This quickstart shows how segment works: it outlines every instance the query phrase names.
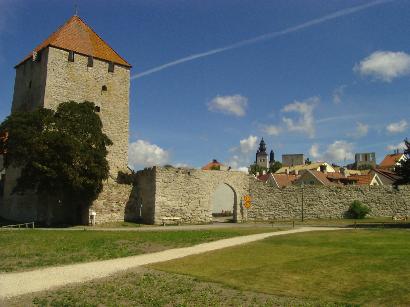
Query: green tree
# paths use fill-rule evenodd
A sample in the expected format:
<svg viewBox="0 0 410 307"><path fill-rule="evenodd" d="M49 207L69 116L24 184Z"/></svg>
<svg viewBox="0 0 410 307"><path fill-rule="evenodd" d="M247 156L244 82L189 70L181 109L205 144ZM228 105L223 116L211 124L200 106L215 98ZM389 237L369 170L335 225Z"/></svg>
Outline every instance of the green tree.
<svg viewBox="0 0 410 307"><path fill-rule="evenodd" d="M252 164L251 166L250 164L249 174L257 175L257 173L261 174L264 172L262 171L267 171L267 168L262 167L256 164Z"/></svg>
<svg viewBox="0 0 410 307"><path fill-rule="evenodd" d="M368 163L364 163L366 164L362 164L356 169L361 170L369 170L373 169L373 165Z"/></svg>
<svg viewBox="0 0 410 307"><path fill-rule="evenodd" d="M356 219L364 219L366 215L370 213L370 208L360 202L361 201L356 200L351 203L347 212L348 216L348 217Z"/></svg>
<svg viewBox="0 0 410 307"><path fill-rule="evenodd" d="M106 146L113 144L102 131L102 123L99 117L94 111L95 107L93 103L89 102L78 103L71 101L60 104L56 111L41 108L32 112L17 112L10 115L0 126L0 133L9 133L6 141L1 143L1 150L6 153L5 165L21 169L21 175L13 192L23 192L27 190L36 190L38 194L55 197L67 203L79 202L85 204L95 199L102 190L102 181L108 178L109 168L106 158L107 152Z"/></svg>
<svg viewBox="0 0 410 307"><path fill-rule="evenodd" d="M410 143L407 138L404 141L406 148L404 152L406 159L405 159L400 162L400 165L395 168L395 171L398 176L400 176L400 179L395 183L398 184L410 184Z"/></svg>
<svg viewBox="0 0 410 307"><path fill-rule="evenodd" d="M267 172L272 173L274 173L281 168L282 168L282 163L278 161L276 161L269 167L269 171Z"/></svg>

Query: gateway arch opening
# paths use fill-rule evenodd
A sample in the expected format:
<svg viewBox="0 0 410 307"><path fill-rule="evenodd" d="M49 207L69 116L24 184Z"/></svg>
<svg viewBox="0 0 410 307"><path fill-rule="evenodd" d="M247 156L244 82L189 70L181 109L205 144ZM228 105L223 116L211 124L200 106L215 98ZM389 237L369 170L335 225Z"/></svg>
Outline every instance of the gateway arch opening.
<svg viewBox="0 0 410 307"><path fill-rule="evenodd" d="M222 184L218 185L214 192L212 196L212 214L214 222L234 222L234 212L236 208L237 201L237 197L236 193L233 188L223 182Z"/></svg>

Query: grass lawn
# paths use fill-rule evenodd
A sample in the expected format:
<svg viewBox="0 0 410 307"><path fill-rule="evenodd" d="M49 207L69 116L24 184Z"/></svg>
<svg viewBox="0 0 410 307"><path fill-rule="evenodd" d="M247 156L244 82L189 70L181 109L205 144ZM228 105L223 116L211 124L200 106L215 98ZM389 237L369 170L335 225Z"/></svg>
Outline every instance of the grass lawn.
<svg viewBox="0 0 410 307"><path fill-rule="evenodd" d="M202 282L192 277L166 273L144 269L137 269L102 279L78 285L67 286L56 290L30 294L0 302L0 305L11 306L114 306L188 306L196 307L201 306L277 306L319 306L313 302L296 298L278 297L254 292L231 289L216 283Z"/></svg>
<svg viewBox="0 0 410 307"><path fill-rule="evenodd" d="M266 293L280 297L295 297L301 299L306 298L320 302L337 302L375 306L383 305L390 306L410 306L410 231L394 229L375 229L373 230L350 230L296 234L271 238L245 245L188 257L177 260L151 265L152 268L174 273L187 274L204 281L217 282L236 289Z"/></svg>
<svg viewBox="0 0 410 307"><path fill-rule="evenodd" d="M116 258L158 251L176 247L182 247L237 236L274 231L279 230L274 228L238 228L203 230L185 231L146 231L142 232L132 231L116 231L52 230L0 230L0 272L22 271L38 267L75 263Z"/></svg>
<svg viewBox="0 0 410 307"><path fill-rule="evenodd" d="M266 221L264 222L276 225L291 225L294 220L296 226L353 226L356 224L359 228L362 224L362 226L379 227L381 228L385 226L388 227L406 228L410 228L410 221L395 221L390 217L366 217L368 218L360 219L305 219L303 223L300 218L292 220L276 220Z"/></svg>

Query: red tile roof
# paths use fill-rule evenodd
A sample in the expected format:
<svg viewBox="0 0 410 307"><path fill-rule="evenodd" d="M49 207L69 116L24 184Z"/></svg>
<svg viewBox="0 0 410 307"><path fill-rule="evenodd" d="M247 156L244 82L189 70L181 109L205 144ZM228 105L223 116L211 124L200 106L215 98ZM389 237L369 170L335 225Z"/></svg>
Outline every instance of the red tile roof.
<svg viewBox="0 0 410 307"><path fill-rule="evenodd" d="M308 170L308 172L312 173L314 177L319 180L319 181L325 185L332 185L332 183L327 177L327 173L324 173L320 171L312 170Z"/></svg>
<svg viewBox="0 0 410 307"><path fill-rule="evenodd" d="M213 160L213 161L209 163L202 167L202 170L211 170L216 167L219 167L224 166L224 165L216 160Z"/></svg>
<svg viewBox="0 0 410 307"><path fill-rule="evenodd" d="M257 179L261 181L266 182L268 179L270 175L271 174L265 174L257 176Z"/></svg>
<svg viewBox="0 0 410 307"><path fill-rule="evenodd" d="M301 176L300 175L274 174L273 175L274 179L276 182L279 188L281 188L289 186L297 179Z"/></svg>
<svg viewBox="0 0 410 307"><path fill-rule="evenodd" d="M105 42L82 20L77 16L73 16L61 27L33 50L34 51L38 52L47 47L50 46L62 49L73 51L77 53L116 63L128 67L132 66L118 54ZM23 61L16 65L17 66L29 59L32 55L32 53L23 60Z"/></svg>
<svg viewBox="0 0 410 307"><path fill-rule="evenodd" d="M380 163L379 167L383 168L387 168L395 166L399 159L405 154L402 153L398 153L400 154L392 154L386 155L382 162Z"/></svg>
<svg viewBox="0 0 410 307"><path fill-rule="evenodd" d="M352 180L356 181L356 184L359 185L370 185L371 182L374 176L375 175L368 174L366 175L351 175L349 178Z"/></svg>

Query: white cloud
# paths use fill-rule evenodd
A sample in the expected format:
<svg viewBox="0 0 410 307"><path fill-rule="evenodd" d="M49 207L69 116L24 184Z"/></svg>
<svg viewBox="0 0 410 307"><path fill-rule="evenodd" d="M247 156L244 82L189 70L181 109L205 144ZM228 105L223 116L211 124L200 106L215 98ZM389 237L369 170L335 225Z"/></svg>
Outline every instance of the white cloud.
<svg viewBox="0 0 410 307"><path fill-rule="evenodd" d="M400 150L405 150L407 148L404 142L401 142L395 145L388 145L386 148L387 150L392 151L397 149Z"/></svg>
<svg viewBox="0 0 410 307"><path fill-rule="evenodd" d="M286 125L288 130L307 134L312 139L315 135L315 122L313 112L316 107L320 101L320 97L311 97L301 102L297 101L294 102L285 106L282 111L287 113L294 112L299 114L299 118L295 119L284 117L282 119Z"/></svg>
<svg viewBox="0 0 410 307"><path fill-rule="evenodd" d="M230 151L234 155L228 160L226 164L234 170L238 170L243 171L254 161L251 162L252 158L257 150L258 140L257 136L250 135L250 136L239 141L239 146L230 149Z"/></svg>
<svg viewBox="0 0 410 307"><path fill-rule="evenodd" d="M353 159L354 155L353 148L354 148L353 144L342 140L338 140L328 146L326 151L324 155L324 159L331 162L338 162L346 160L350 160Z"/></svg>
<svg viewBox="0 0 410 307"><path fill-rule="evenodd" d="M369 130L369 126L366 124L360 123L362 122L357 122L357 124L356 128L354 132L348 134L348 136L350 136L354 138L361 138L367 135Z"/></svg>
<svg viewBox="0 0 410 307"><path fill-rule="evenodd" d="M393 123L390 123L390 124L386 126L386 130L390 133L398 133L403 132L407 129L408 125L407 121L405 120L401 120L401 121Z"/></svg>
<svg viewBox="0 0 410 307"><path fill-rule="evenodd" d="M340 104L342 102L342 98L344 94L344 91L347 86L345 85L339 85L333 92L333 102L336 104Z"/></svg>
<svg viewBox="0 0 410 307"><path fill-rule="evenodd" d="M189 164L183 163L176 163L174 166L177 168L192 168Z"/></svg>
<svg viewBox="0 0 410 307"><path fill-rule="evenodd" d="M248 104L248 100L246 97L239 95L234 95L232 96L218 96L211 100L208 104L208 110L210 111L222 113L236 116L241 117L246 114L246 108Z"/></svg>
<svg viewBox="0 0 410 307"><path fill-rule="evenodd" d="M380 51L376 51L364 59L358 64L355 64L354 71L359 73L365 76L369 76L375 79L387 82L391 82L393 79L404 76L410 74L410 55L404 52Z"/></svg>
<svg viewBox="0 0 410 307"><path fill-rule="evenodd" d="M276 136L280 134L281 130L281 128L277 126L273 125L267 125L262 128L262 130L263 132L270 136Z"/></svg>
<svg viewBox="0 0 410 307"><path fill-rule="evenodd" d="M353 143L350 143L343 140L338 140L328 145L324 153L320 153L319 148L319 144L313 144L310 149L309 153L314 159L324 161L331 163L336 162L345 162L345 160L352 160L354 157L354 147Z"/></svg>
<svg viewBox="0 0 410 307"><path fill-rule="evenodd" d="M240 146L239 148L241 153L242 153L246 154L254 151L255 153L257 148L258 137L256 136L250 135L248 138L240 140Z"/></svg>
<svg viewBox="0 0 410 307"><path fill-rule="evenodd" d="M169 152L154 144L152 144L147 141L141 140L137 140L137 141L129 144L129 163L132 168L135 169L157 165L162 165L168 163L169 159Z"/></svg>
<svg viewBox="0 0 410 307"><path fill-rule="evenodd" d="M310 149L309 152L310 156L314 159L318 159L320 157L319 148L319 144L313 144Z"/></svg>
<svg viewBox="0 0 410 307"><path fill-rule="evenodd" d="M245 173L249 173L248 167L240 167L235 170L237 170Z"/></svg>

